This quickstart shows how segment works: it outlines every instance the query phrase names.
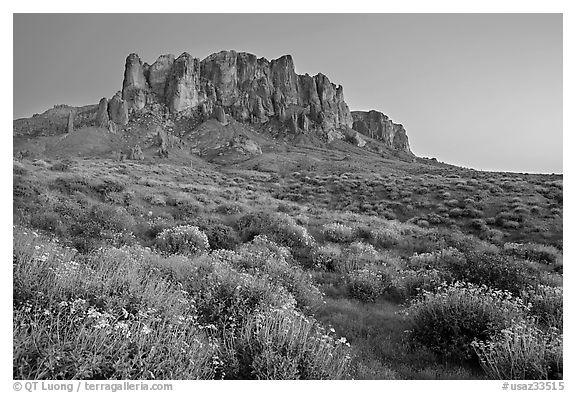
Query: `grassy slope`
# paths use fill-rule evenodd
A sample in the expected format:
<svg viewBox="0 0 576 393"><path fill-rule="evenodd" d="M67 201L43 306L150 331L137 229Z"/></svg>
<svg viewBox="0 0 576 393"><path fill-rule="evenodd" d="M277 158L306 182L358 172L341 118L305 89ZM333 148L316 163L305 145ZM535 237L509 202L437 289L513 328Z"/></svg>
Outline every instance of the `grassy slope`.
<svg viewBox="0 0 576 393"><path fill-rule="evenodd" d="M168 159L156 158L153 142L155 119L145 118L129 126L125 133L113 135L94 128L81 129L76 134L32 139L14 138L15 151L28 149L32 156L14 162L14 223L39 228L66 241L71 240L70 224L59 219L60 209L73 201L84 206L100 203L124 208L135 220L133 241L148 246L154 245L154 225L172 226L184 223L199 225L210 221L233 226L241 215L253 211L286 211L307 229L320 243L324 242L321 232L322 225L338 221L352 227L384 227L394 220L414 226L425 233L457 230L501 247L507 242L533 242L562 248L562 176L478 172L408 157L395 157L393 152L374 153L337 140L328 147L315 143L301 145L263 138L266 131L234 123L225 127L214 120L201 124L180 124L180 136L185 148L172 148ZM326 296L326 304L314 312L316 317L348 338L361 360L353 365L358 378L482 378L478 367L445 363L426 350L407 351L404 341L405 322L398 312L402 307L398 300L380 297L375 303L365 303L350 297L345 286L346 275L314 272ZM446 246L415 235L387 249L378 249L381 256L405 263L414 252L425 252ZM223 149L232 137L242 135L257 141L263 149L263 155L242 155ZM110 159L112 151L126 150L137 143L141 144L147 158L142 162L118 162ZM561 271L561 259L553 266L541 266L544 271ZM195 147L208 162L187 151ZM71 158L70 162L59 162L58 158Z"/></svg>

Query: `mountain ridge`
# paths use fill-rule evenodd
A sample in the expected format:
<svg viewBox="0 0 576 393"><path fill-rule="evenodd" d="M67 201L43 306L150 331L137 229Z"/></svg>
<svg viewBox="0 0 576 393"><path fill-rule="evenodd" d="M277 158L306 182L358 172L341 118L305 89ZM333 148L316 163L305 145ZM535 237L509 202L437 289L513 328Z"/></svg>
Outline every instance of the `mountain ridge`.
<svg viewBox="0 0 576 393"><path fill-rule="evenodd" d="M386 150L412 156L406 131L402 125L393 122L384 114L378 111L350 111L345 99L342 85L336 85L324 74L296 74L292 55L285 55L271 60L249 53L230 50L214 53L201 60L185 52L177 57L172 54L162 54L151 64L143 61L137 53L127 55L124 70L122 88L109 99L105 97L96 104L79 107L56 105L42 114L27 118L14 120L14 135L21 137L58 135L85 127L95 127L105 129L114 134L132 129L144 117L155 117L154 127L176 134L190 134L193 129L210 119L218 119L223 126L231 119L252 130L264 130L275 139L289 140L316 139L325 144L340 139L360 147L374 148L380 151ZM183 124L185 118L185 129L174 129L173 123ZM155 133L157 129L144 131ZM372 139L378 142L375 147Z"/></svg>

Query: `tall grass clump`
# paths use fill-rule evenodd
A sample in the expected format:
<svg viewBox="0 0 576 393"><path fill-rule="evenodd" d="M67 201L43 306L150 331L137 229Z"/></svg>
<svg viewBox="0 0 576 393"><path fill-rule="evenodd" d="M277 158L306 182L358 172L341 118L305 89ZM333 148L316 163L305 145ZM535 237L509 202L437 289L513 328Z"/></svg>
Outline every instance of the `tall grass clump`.
<svg viewBox="0 0 576 393"><path fill-rule="evenodd" d="M209 249L210 246L206 234L199 229L198 227L189 225L182 225L166 229L159 233L156 238L156 246L158 250L166 254L173 254L192 255L203 252Z"/></svg>
<svg viewBox="0 0 576 393"><path fill-rule="evenodd" d="M422 297L413 301L406 311L409 323L411 327L409 335L412 342L427 348L442 356L456 360L468 360L473 358L475 354L471 345L474 340L480 341L487 340L502 329L512 326L513 322L522 320L526 316L527 308L521 300L512 296L510 292L492 289L486 286L480 286L468 283L458 282L451 285L442 285L434 292L424 291Z"/></svg>
<svg viewBox="0 0 576 393"><path fill-rule="evenodd" d="M345 338L337 339L328 333L311 317L307 317L292 309L275 309L254 315L245 324L236 338L228 341L229 353L233 354L232 360L227 361L226 378L237 379L285 379L289 380L300 379L341 379L347 376L351 357L351 351Z"/></svg>
<svg viewBox="0 0 576 393"><path fill-rule="evenodd" d="M563 335L558 329L552 328L544 331L532 323L524 321L512 325L496 334L490 341L474 341L472 345L480 361L481 366L490 378L502 380L534 380L563 379Z"/></svg>

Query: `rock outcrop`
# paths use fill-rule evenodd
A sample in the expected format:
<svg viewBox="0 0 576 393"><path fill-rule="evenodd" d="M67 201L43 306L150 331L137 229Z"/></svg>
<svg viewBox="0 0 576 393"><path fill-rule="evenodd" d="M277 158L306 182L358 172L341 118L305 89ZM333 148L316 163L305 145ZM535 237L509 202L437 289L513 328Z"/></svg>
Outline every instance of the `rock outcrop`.
<svg viewBox="0 0 576 393"><path fill-rule="evenodd" d="M110 120L119 125L124 125L128 124L129 119L128 114L128 103L121 98L121 92L117 92L108 103L108 113Z"/></svg>
<svg viewBox="0 0 576 393"><path fill-rule="evenodd" d="M69 116L70 106L59 106L33 119L15 121L21 135L41 135L49 133L60 133L88 125L107 128L114 133L131 127L125 127L131 118L135 121L149 117L165 125L169 121L184 124L191 130L211 118L218 120L222 125L235 124L233 120L251 124L255 130L268 130L276 137L283 137L285 132L292 137L303 134L317 136L329 142L344 138L358 146L364 146L368 140L359 134L381 141L390 149L411 153L407 135L403 125L392 122L386 115L376 111L362 112L351 112L344 99L343 86L332 83L322 72L312 76L308 74L300 75L296 73L293 58L287 54L271 61L251 54L233 51L220 51L200 60L185 52L177 57L170 54L161 55L150 65L142 61L137 54L132 53L126 58L122 90L109 99L102 98L99 104L84 108L75 108L75 113ZM171 147L159 142L159 155L166 156ZM172 127L166 127L166 132L171 136Z"/></svg>
<svg viewBox="0 0 576 393"><path fill-rule="evenodd" d="M155 95L162 101L165 100L166 88L175 59L174 55L168 54L170 55L162 55L150 66L145 70L145 76L148 82L151 92Z"/></svg>
<svg viewBox="0 0 576 393"><path fill-rule="evenodd" d="M239 152L246 155L257 155L262 154L261 148L256 142L249 138L243 135L240 135L233 138L229 143L229 147L234 149Z"/></svg>
<svg viewBox="0 0 576 393"><path fill-rule="evenodd" d="M224 109L220 106L218 106L214 108L214 110L213 115L215 119L219 121L222 125L224 125L228 124L226 117L226 115Z"/></svg>
<svg viewBox="0 0 576 393"><path fill-rule="evenodd" d="M371 138L382 141L389 148L411 154L408 138L406 131L402 125L393 122L384 114L374 110L366 112L362 111L355 111L351 113L354 121L352 128L358 132Z"/></svg>
<svg viewBox="0 0 576 393"><path fill-rule="evenodd" d="M67 128L67 133L72 133L74 130L74 112L72 111L70 111L68 115Z"/></svg>
<svg viewBox="0 0 576 393"><path fill-rule="evenodd" d="M108 128L110 119L108 113L108 101L106 98L102 98L99 103L96 115L96 126L99 127L104 128Z"/></svg>
<svg viewBox="0 0 576 393"><path fill-rule="evenodd" d="M252 54L233 51L222 51L211 55L201 61L185 52L175 59L173 55L162 55L151 65L142 62L137 54L130 54L126 60L122 93L122 98L129 110L140 110L152 103L164 103L171 114L179 114L197 110L205 117L219 106L238 121L258 123L265 123L275 117L282 123L288 121L288 127L294 126L293 113L297 112L295 126L306 132L315 131L326 137L328 131L352 126L353 120L343 95L343 87L334 85L323 73L315 76L296 74L293 59L289 54L270 61ZM303 111L308 115L301 115Z"/></svg>
<svg viewBox="0 0 576 393"><path fill-rule="evenodd" d="M146 98L149 88L148 83L144 74L144 70L145 68L138 55L133 53L128 56L126 60L123 84L122 93L122 99L127 102L128 108L142 109L146 104Z"/></svg>
<svg viewBox="0 0 576 393"><path fill-rule="evenodd" d="M182 53L174 62L171 68L165 87L166 94L165 101L171 113L179 112L196 107L200 103L199 94L199 85L200 77L199 60L186 53ZM156 86L157 91L162 87Z"/></svg>

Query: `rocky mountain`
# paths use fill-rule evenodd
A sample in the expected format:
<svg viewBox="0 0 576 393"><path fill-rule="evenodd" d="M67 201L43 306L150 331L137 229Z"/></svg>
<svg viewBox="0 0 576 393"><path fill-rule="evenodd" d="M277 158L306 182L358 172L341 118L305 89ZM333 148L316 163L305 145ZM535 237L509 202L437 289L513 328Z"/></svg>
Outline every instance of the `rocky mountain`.
<svg viewBox="0 0 576 393"><path fill-rule="evenodd" d="M279 137L307 135L325 142L342 139L360 147L367 146L367 138L371 138L391 150L411 155L407 134L402 125L394 123L385 115L376 111L351 113L344 99L343 87L333 83L322 73L313 76L296 74L293 59L289 54L270 61L248 53L232 51L221 51L201 60L185 52L177 57L170 54L162 55L152 64L144 63L137 54L130 54L126 59L122 89L110 99L102 98L98 105L80 108L58 106L44 114L14 121L15 135L53 135L89 126L107 129L112 133L125 129L133 129L132 124L144 118L155 117L154 127L164 127L169 132L173 132L173 124L187 118L186 129L178 131L179 136L189 133L212 117L225 127L230 120L250 126L252 130L266 130L275 138Z"/></svg>
<svg viewBox="0 0 576 393"><path fill-rule="evenodd" d="M362 111L355 111L351 113L354 121L352 125L353 129L371 138L382 141L387 146L393 149L406 152L410 152L410 150L407 133L402 124L393 123L385 114L374 110L366 112Z"/></svg>

